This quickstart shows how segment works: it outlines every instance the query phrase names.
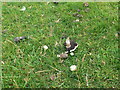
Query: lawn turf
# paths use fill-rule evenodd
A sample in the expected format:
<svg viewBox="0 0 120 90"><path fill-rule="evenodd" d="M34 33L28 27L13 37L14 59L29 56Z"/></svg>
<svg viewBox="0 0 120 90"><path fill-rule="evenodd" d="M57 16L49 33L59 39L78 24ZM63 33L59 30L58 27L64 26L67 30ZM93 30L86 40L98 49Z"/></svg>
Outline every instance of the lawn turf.
<svg viewBox="0 0 120 90"><path fill-rule="evenodd" d="M85 7L82 2L59 2L57 5L52 2L48 3L44 2L34 2L21 3L11 2L2 3L2 31L7 31L2 34L2 80L3 82L2 87L5 88L44 88L44 87L49 88L57 88L55 87L64 88L119 88L118 71L119 67L118 54L118 36L117 32L118 28L118 2L112 3L92 3L94 2L89 3L89 7ZM70 56L62 62L62 60L56 57L58 53L59 54L65 51L63 44L65 39L60 38L64 36L64 35L68 36L73 39L77 42L79 46L74 53L74 56ZM20 36L27 36L29 39L19 42L21 43L16 43L13 41L15 37L19 37ZM72 65L77 65L77 71L73 72L68 68ZM48 45L48 50L43 50L43 45ZM23 6L27 7L25 11L19 11ZM77 13L84 17L77 17L72 14ZM76 11L80 8L80 12Z"/></svg>

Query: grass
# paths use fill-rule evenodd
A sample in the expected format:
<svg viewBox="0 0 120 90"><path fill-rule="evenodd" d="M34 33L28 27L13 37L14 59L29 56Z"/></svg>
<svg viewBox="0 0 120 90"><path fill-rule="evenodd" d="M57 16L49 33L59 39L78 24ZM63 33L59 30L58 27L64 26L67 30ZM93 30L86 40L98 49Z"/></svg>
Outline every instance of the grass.
<svg viewBox="0 0 120 90"><path fill-rule="evenodd" d="M2 31L6 30L6 32L2 34L2 80L3 82L2 87L5 88L53 88L59 87L60 88L119 88L118 72L119 68L118 51L118 39L117 35L118 25L118 3L92 3L94 2L89 3L89 7L84 7L82 2L59 2L57 5L51 2L47 4L46 2L26 3L20 3L6 2L8 3L3 3L2 8ZM62 35L67 35L76 41L79 45L75 52L75 56L69 56L62 64L60 59L55 56L65 51L63 45L65 39L61 39ZM30 38L19 43L14 43L13 39L20 36L26 36ZM78 13L84 16L82 18L74 17L73 14L76 13L78 9L82 10ZM70 71L70 65L77 65L77 71L74 72ZM47 51L43 49L43 45L47 45L49 47ZM25 11L19 11L23 6L27 7ZM90 8L88 12L84 12L86 8ZM78 18L80 22L75 22ZM50 77L54 77L51 81Z"/></svg>

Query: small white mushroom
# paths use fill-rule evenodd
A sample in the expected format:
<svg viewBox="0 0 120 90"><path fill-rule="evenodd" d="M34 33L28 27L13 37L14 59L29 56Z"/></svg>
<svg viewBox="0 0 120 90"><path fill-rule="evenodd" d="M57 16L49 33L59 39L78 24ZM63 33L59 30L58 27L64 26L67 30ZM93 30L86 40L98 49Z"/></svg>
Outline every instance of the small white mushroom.
<svg viewBox="0 0 120 90"><path fill-rule="evenodd" d="M76 65L72 65L71 67L70 65L70 70L72 71L76 71L77 70L77 66Z"/></svg>
<svg viewBox="0 0 120 90"><path fill-rule="evenodd" d="M44 45L43 47L46 51L48 48L48 46Z"/></svg>

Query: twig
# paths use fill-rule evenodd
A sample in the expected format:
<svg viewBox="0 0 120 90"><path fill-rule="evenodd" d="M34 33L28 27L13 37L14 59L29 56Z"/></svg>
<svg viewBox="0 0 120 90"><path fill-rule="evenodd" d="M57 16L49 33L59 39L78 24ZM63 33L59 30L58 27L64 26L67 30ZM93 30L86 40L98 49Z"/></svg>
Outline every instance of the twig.
<svg viewBox="0 0 120 90"><path fill-rule="evenodd" d="M76 73L78 80L79 84L78 82L78 88L82 87L81 86L80 81L79 75L78 77L77 71Z"/></svg>
<svg viewBox="0 0 120 90"><path fill-rule="evenodd" d="M82 61L83 63L86 55L85 53L82 59Z"/></svg>
<svg viewBox="0 0 120 90"><path fill-rule="evenodd" d="M14 45L14 46L18 46L16 45L11 41L7 39L7 41Z"/></svg>
<svg viewBox="0 0 120 90"><path fill-rule="evenodd" d="M64 82L62 83L57 87L62 87L60 86L64 85Z"/></svg>
<svg viewBox="0 0 120 90"><path fill-rule="evenodd" d="M42 70L44 71L38 71L34 73L39 73L49 71L51 70Z"/></svg>
<svg viewBox="0 0 120 90"><path fill-rule="evenodd" d="M15 80L13 80L16 86L16 88L19 88Z"/></svg>
<svg viewBox="0 0 120 90"><path fill-rule="evenodd" d="M57 71L61 72L61 71L52 66L49 65L49 66Z"/></svg>

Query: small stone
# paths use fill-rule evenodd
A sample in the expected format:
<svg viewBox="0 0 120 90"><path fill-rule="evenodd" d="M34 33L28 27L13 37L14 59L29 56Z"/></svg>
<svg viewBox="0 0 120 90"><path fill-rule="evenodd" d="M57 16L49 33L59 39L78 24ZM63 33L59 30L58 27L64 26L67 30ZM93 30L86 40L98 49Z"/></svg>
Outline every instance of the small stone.
<svg viewBox="0 0 120 90"><path fill-rule="evenodd" d="M48 48L48 46L44 45L43 47L46 51Z"/></svg>
<svg viewBox="0 0 120 90"><path fill-rule="evenodd" d="M77 66L76 65L72 65L71 67L70 65L70 70L72 71L76 71L77 70Z"/></svg>

